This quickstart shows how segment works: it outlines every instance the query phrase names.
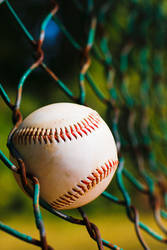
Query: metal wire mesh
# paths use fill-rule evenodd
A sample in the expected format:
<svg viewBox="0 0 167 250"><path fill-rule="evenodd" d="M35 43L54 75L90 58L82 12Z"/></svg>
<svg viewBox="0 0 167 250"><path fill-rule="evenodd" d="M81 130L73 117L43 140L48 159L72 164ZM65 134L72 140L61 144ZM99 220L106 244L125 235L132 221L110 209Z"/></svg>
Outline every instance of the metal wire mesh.
<svg viewBox="0 0 167 250"><path fill-rule="evenodd" d="M89 23L85 40L85 45L81 46L66 28L62 20L58 17L59 5L56 1L52 1L52 8L41 24L39 39L36 41L26 27L9 1L1 0L0 4L5 5L32 46L32 52L35 52L35 61L24 73L19 82L17 90L15 103L12 103L4 88L0 83L0 94L7 106L12 110L14 127L9 135L7 145L10 151L17 159L20 168L15 167L0 149L0 160L11 170L20 174L24 188L33 198L34 215L40 236L39 240L35 239L16 230L0 222L0 229L30 244L33 244L44 249L54 249L47 243L44 225L40 210L40 205L57 216L71 223L85 226L91 238L97 242L98 249L104 249L105 246L110 249L124 249L113 243L111 243L101 238L100 233L96 225L90 222L88 218L81 208L78 209L81 215L82 219L77 219L55 210L48 204L39 198L40 190L40 185L36 177L27 175L23 161L17 153L14 148L11 141L11 136L22 120L20 109L23 87L31 73L39 67L46 71L59 87L72 101L86 105L86 91L85 84L88 84L98 98L106 107L108 123L114 133L119 155L119 166L116 174L117 186L122 195L122 200L106 191L102 194L110 201L124 207L128 218L134 225L138 239L144 249L149 249L141 234L142 229L152 237L163 243L167 243L166 235L167 230L162 221L163 218L167 219L167 214L166 210L167 202L167 186L165 180L166 172L166 167L158 159L155 151L153 147L153 140L161 144L163 139L161 135L155 134L151 126L152 118L149 111L158 112L157 117L160 123L159 129L162 129L163 121L162 112L166 113L164 89L165 79L165 48L166 38L165 31L167 20L166 14L163 6L165 1L140 1L136 0L122 1L98 1L88 0L86 5L80 1L74 0L72 1L78 11L84 15L86 26ZM66 38L81 55L78 86L80 91L77 97L66 84L59 79L55 72L50 69L44 61L44 52L42 46L45 39L45 34L48 24L51 19L55 21ZM140 220L138 209L132 202L132 197L125 183L125 179L142 194L146 195L156 222L162 232L162 235L158 234ZM107 99L95 82L89 70L93 58L99 62L105 70L106 84L110 97ZM121 40L118 45L112 50L112 37L107 26L110 21L115 21L113 25L121 34ZM123 4L128 14L125 27L121 27L118 21L119 17L111 19L111 16L118 12L121 3ZM129 152L133 165L137 170L137 178L128 169L125 158L125 152ZM34 189L33 193L28 188L27 181L28 177L34 183ZM139 84L134 91L133 86L133 81ZM132 72L136 72L135 77Z"/></svg>

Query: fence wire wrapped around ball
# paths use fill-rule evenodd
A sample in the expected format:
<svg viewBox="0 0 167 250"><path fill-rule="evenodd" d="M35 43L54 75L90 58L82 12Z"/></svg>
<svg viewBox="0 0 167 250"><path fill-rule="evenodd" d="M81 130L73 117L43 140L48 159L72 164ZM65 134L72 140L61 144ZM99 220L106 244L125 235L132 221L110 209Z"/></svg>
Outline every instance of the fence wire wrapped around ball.
<svg viewBox="0 0 167 250"><path fill-rule="evenodd" d="M12 112L13 128L9 135L7 145L9 150L17 159L20 168L16 168L0 149L0 160L12 171L20 174L24 189L33 198L34 217L40 235L40 239L35 239L12 228L0 222L0 229L30 244L34 244L42 249L53 249L47 242L44 224L40 210L40 206L62 219L75 224L85 226L91 238L97 242L98 249L104 249L104 246L110 249L123 249L123 245L118 247L112 238L112 243L101 238L98 227L88 219L82 208L78 209L82 219L77 219L54 209L39 197L40 193L40 184L37 178L26 174L24 162L14 149L11 140L12 135L22 120L22 115L20 109L22 98L23 88L32 72L39 68L45 71L48 75L68 98L73 102L86 105L87 87L88 85L101 103L105 106L107 123L112 130L115 138L119 155L119 164L116 174L117 187L121 193L122 199L106 191L102 195L110 202L124 207L126 215L134 225L134 229L143 249L150 249L140 232L144 232L162 243L167 243L166 235L167 231L162 219L167 219L167 191L166 178L167 170L164 162L160 161L153 143L158 143L163 153L165 153L166 138L164 134L165 118L167 112L165 86L166 77L165 73L166 45L167 38L165 33L167 21L167 14L165 10L164 1L140 1L136 0L122 1L97 1L89 0L85 1L71 0L71 8L73 8L84 17L84 24L85 30L80 30L83 40L81 45L65 26L62 15L57 15L63 6L57 1L51 1L50 10L41 23L41 27L38 40L35 40L31 33L19 16L13 2L6 0L0 2L0 7L7 8L10 16L12 14L13 22L21 29L28 41L32 46L32 53L34 57L34 63L27 68L20 79L16 92L16 99L14 103L10 100L4 83L0 83L0 94L4 102ZM64 37L80 55L80 70L77 74L78 80L75 84L79 91L76 95L73 90L56 75L56 69L51 70L45 61L45 53L43 49L43 44L46 39L46 31L51 20L56 23ZM156 232L141 221L138 209L132 201L132 196L125 183L125 179L137 190L138 194L144 194L147 199L154 218L162 234ZM109 98L102 92L95 80L90 68L95 60L103 68L104 80L104 88L108 90ZM133 166L137 171L137 175L133 175L129 169L125 156L127 151ZM124 24L118 20L123 17L120 9L126 13L126 18ZM33 192L28 188L27 179L32 181L34 188ZM151 125L157 120L159 132ZM118 39L113 39L113 33L119 33Z"/></svg>

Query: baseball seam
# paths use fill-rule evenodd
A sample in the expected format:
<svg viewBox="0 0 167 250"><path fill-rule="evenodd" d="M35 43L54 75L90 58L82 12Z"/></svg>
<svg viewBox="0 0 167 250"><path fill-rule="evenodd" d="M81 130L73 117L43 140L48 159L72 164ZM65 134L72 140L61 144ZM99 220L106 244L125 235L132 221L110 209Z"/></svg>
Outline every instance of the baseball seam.
<svg viewBox="0 0 167 250"><path fill-rule="evenodd" d="M108 162L104 163L105 164L97 168L86 178L82 180L74 187L69 191L64 194L54 201L50 202L50 204L53 208L58 209L62 209L66 208L71 205L75 202L82 196L85 194L97 184L101 182L111 174L112 169L117 167L118 163L118 160L112 161L108 160Z"/></svg>
<svg viewBox="0 0 167 250"><path fill-rule="evenodd" d="M55 140L58 143L62 141L70 141L73 139L78 139L78 137L82 137L91 133L98 128L101 121L100 116L96 113L91 113L85 118L75 124L70 125L62 128L45 128L27 127L19 129L16 130L13 136L13 140L15 144L25 144L23 145L30 144L35 144L39 143L40 144L44 143L46 144L51 143Z"/></svg>

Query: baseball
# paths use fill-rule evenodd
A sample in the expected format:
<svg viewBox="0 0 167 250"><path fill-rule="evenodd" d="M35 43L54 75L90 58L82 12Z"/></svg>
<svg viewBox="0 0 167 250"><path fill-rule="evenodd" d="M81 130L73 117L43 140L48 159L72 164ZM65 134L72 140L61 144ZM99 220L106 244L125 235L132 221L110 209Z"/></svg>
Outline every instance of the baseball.
<svg viewBox="0 0 167 250"><path fill-rule="evenodd" d="M40 183L40 196L54 208L58 210L63 209L70 209L80 207L90 202L99 196L108 186L114 174L118 164L117 151L114 139L110 130L104 121L96 111L88 107L82 105L69 103L58 103L43 107L33 112L26 118L23 121L14 133L12 137L12 143L24 161L27 172L37 177ZM19 174L14 175L20 187L23 189ZM30 180L29 182L30 187L32 187Z"/></svg>

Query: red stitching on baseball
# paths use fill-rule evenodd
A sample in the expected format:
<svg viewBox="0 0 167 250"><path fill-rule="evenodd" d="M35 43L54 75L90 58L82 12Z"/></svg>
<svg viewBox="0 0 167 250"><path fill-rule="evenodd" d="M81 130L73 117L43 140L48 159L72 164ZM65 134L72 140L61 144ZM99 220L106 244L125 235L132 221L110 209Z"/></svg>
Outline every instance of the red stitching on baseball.
<svg viewBox="0 0 167 250"><path fill-rule="evenodd" d="M67 136L70 141L71 139L71 138L67 128L65 126L65 130L66 136Z"/></svg>
<svg viewBox="0 0 167 250"><path fill-rule="evenodd" d="M77 133L82 137L82 133L81 132L78 128L76 124L74 124L74 127Z"/></svg>
<svg viewBox="0 0 167 250"><path fill-rule="evenodd" d="M13 136L13 140L14 140L16 144L29 144L34 143L34 144L38 143L42 144L43 141L46 145L48 143L52 143L54 138L58 144L61 140L61 139L65 142L66 140L70 140L70 142L73 138L78 139L78 134L81 138L85 135L87 136L89 131L90 134L91 132L97 128L100 122L100 117L97 116L99 115L92 113L94 114L87 115L89 116L76 124L71 125L68 127L60 128L58 133L58 129L55 129L55 132L53 133L52 129L36 128L25 128L17 129Z"/></svg>
<svg viewBox="0 0 167 250"><path fill-rule="evenodd" d="M24 130L28 132L26 133L25 131L24 143L27 144L27 139L29 130L28 129Z"/></svg>
<svg viewBox="0 0 167 250"><path fill-rule="evenodd" d="M87 131L91 133L91 131L87 125L86 127L86 125L82 120L81 122L86 130L89 130ZM85 120L85 119L84 118L84 120Z"/></svg>
<svg viewBox="0 0 167 250"><path fill-rule="evenodd" d="M99 182L99 176L97 172L93 172L92 174L95 178L97 185Z"/></svg>
<svg viewBox="0 0 167 250"><path fill-rule="evenodd" d="M89 116L88 119L96 128L98 128L98 124L95 120L90 117L92 116Z"/></svg>
<svg viewBox="0 0 167 250"><path fill-rule="evenodd" d="M75 197L75 199L78 199L80 197L78 195L71 192L68 192L69 195L73 197Z"/></svg>
<svg viewBox="0 0 167 250"><path fill-rule="evenodd" d="M57 142L59 143L59 141L57 129L55 129L54 137Z"/></svg>
<svg viewBox="0 0 167 250"><path fill-rule="evenodd" d="M90 123L86 120L88 119L84 119L85 122L87 123L88 127L92 128L94 131L95 128L89 124Z"/></svg>
<svg viewBox="0 0 167 250"><path fill-rule="evenodd" d="M67 201L69 200L63 197L58 198L62 200L61 201L65 203L66 204L68 204L69 201ZM65 196L65 195L64 194L64 196Z"/></svg>
<svg viewBox="0 0 167 250"><path fill-rule="evenodd" d="M96 169L97 171L100 175L100 181L102 181L103 177L103 171L99 170L101 169Z"/></svg>
<svg viewBox="0 0 167 250"><path fill-rule="evenodd" d="M86 189L84 185L78 185L76 186L83 190L83 192L86 192Z"/></svg>
<svg viewBox="0 0 167 250"><path fill-rule="evenodd" d="M60 137L64 140L62 141L66 141L66 140L64 136L62 128L60 128Z"/></svg>
<svg viewBox="0 0 167 250"><path fill-rule="evenodd" d="M58 204L62 206L63 203L63 206L68 204L63 201L59 199L56 199L58 200L53 203L60 203Z"/></svg>
<svg viewBox="0 0 167 250"><path fill-rule="evenodd" d="M85 133L87 136L87 133L83 128L79 122L78 125L81 131Z"/></svg>
<svg viewBox="0 0 167 250"><path fill-rule="evenodd" d="M102 166L102 168L104 175L104 179L106 176L106 170L104 166Z"/></svg>
<svg viewBox="0 0 167 250"><path fill-rule="evenodd" d="M45 144L47 144L47 137L48 139L47 132L47 128L44 132L43 137Z"/></svg>
<svg viewBox="0 0 167 250"><path fill-rule="evenodd" d="M42 136L42 134L43 128L42 128L39 133L38 136L38 140L41 145L42 140L41 142Z"/></svg>
<svg viewBox="0 0 167 250"><path fill-rule="evenodd" d="M64 196L72 201L76 201L75 200L72 196L65 194Z"/></svg>
<svg viewBox="0 0 167 250"><path fill-rule="evenodd" d="M53 141L52 139L53 133L51 128L48 136L48 138L50 143L54 142Z"/></svg>
<svg viewBox="0 0 167 250"><path fill-rule="evenodd" d="M81 190L79 190L76 188L72 188L72 190L80 195L82 195L82 194Z"/></svg>
<svg viewBox="0 0 167 250"><path fill-rule="evenodd" d="M62 209L71 205L72 204L83 195L86 193L97 184L107 177L111 173L112 169L112 168L116 168L118 164L118 160L110 162L112 161L108 160L109 161L102 166L93 171L91 175L90 175L86 178L85 179L80 181L80 183L75 186L77 187L72 188L72 190L67 192L67 193L58 198L56 201L52 201L50 204L53 208L58 209Z"/></svg>
<svg viewBox="0 0 167 250"><path fill-rule="evenodd" d="M30 130L29 137L29 144L31 144L31 139L33 135L33 130Z"/></svg>
<svg viewBox="0 0 167 250"><path fill-rule="evenodd" d="M100 120L96 115L96 117L91 115L88 116L92 119L94 119L92 120L98 124Z"/></svg>
<svg viewBox="0 0 167 250"><path fill-rule="evenodd" d="M32 138L35 145L36 142L37 131L37 129L36 131L33 135ZM33 130L32 131L33 133Z"/></svg>
<svg viewBox="0 0 167 250"><path fill-rule="evenodd" d="M75 134L73 129L71 125L70 128L71 133L73 136L74 137L77 139L77 138L76 134Z"/></svg>

